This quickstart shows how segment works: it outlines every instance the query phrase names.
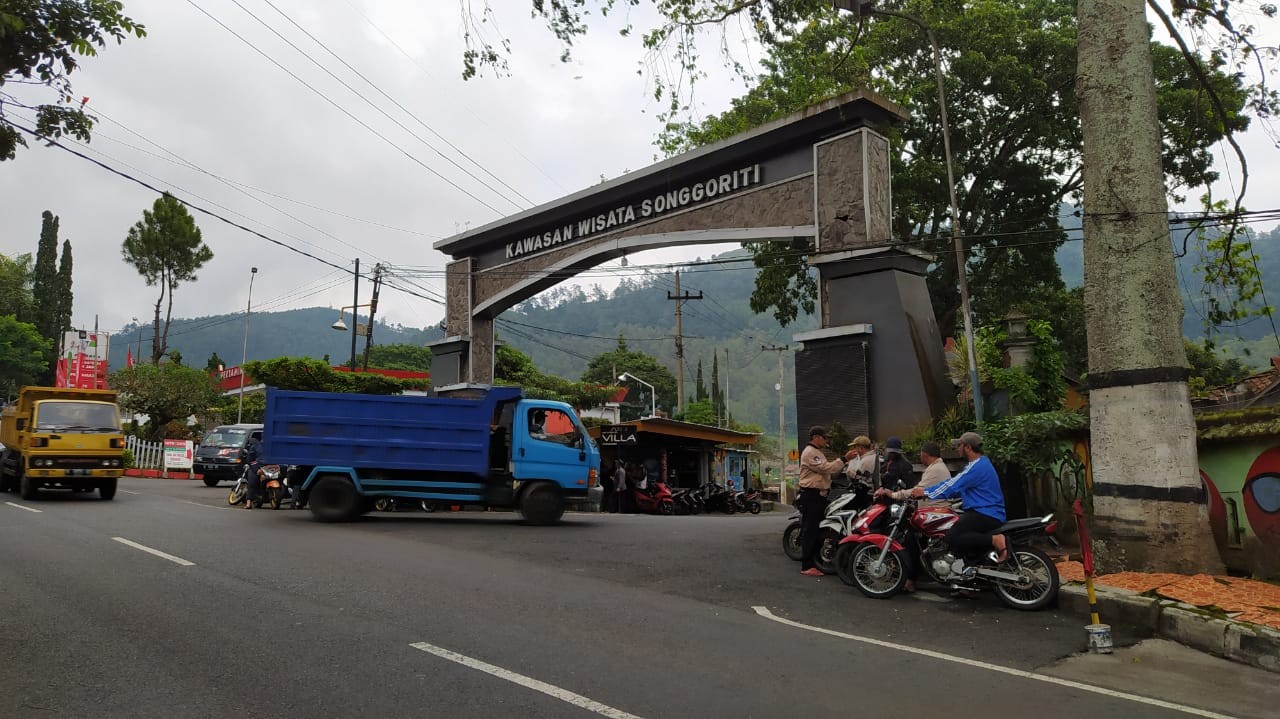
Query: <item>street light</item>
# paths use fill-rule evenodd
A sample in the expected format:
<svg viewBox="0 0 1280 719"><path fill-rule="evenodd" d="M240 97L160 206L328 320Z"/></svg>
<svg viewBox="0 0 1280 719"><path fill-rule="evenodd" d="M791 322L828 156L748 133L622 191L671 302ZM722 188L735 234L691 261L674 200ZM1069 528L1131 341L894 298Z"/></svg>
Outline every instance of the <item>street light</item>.
<svg viewBox="0 0 1280 719"><path fill-rule="evenodd" d="M251 267L251 274L245 318L242 351L242 361L240 365L240 386L238 399L237 424L241 424L243 409L243 403L245 380L244 366L247 361L247 343L251 308L252 290L254 279L258 270L258 267Z"/></svg>
<svg viewBox="0 0 1280 719"><path fill-rule="evenodd" d="M656 417L656 391L653 385L627 372L624 372L616 378L620 381L624 381L629 378L646 386L651 390L651 413L648 417Z"/></svg>
<svg viewBox="0 0 1280 719"><path fill-rule="evenodd" d="M975 344L966 272L966 252L960 223L953 164L940 48L932 29L920 19L908 14L887 10L875 9L873 0L833 0L833 6L837 9L851 11L860 16L877 15L900 18L915 24L925 32L930 43L933 55L948 184L953 241L957 265L957 276L967 349L967 358L976 422L980 427L983 421L982 398L977 368Z"/></svg>

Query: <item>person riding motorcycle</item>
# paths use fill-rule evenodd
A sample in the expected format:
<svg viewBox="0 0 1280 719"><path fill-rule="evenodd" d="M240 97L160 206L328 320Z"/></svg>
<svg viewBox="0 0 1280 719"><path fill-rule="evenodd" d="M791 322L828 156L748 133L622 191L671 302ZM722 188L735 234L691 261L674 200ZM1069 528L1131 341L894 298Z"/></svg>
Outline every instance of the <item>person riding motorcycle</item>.
<svg viewBox="0 0 1280 719"><path fill-rule="evenodd" d="M259 474L262 465L260 461L261 449L260 440L256 437L251 437L246 444L244 449L248 484L248 492L246 498L245 509L251 509L255 502L260 501L261 493L261 482Z"/></svg>
<svg viewBox="0 0 1280 719"><path fill-rule="evenodd" d="M926 497L930 499L961 498L964 511L945 537L947 543L959 556L968 556L994 550L999 563L1008 559L1007 539L1004 534L990 534L1006 522L1006 516L1003 495L995 468L982 451L982 437L974 432L966 432L953 442L968 461L966 467L954 477L927 488L921 486L895 492L884 489L877 490L876 497L889 496L897 500Z"/></svg>

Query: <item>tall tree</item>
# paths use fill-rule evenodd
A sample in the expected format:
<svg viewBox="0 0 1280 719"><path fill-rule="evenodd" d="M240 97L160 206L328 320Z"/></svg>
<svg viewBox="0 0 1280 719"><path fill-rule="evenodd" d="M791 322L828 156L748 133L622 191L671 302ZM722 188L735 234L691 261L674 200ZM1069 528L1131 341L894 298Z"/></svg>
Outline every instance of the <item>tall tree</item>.
<svg viewBox="0 0 1280 719"><path fill-rule="evenodd" d="M59 218L47 210L42 213L42 224L32 276L32 290L36 305L33 322L43 337L54 340L56 349L57 322L59 309L57 264L58 244Z"/></svg>
<svg viewBox="0 0 1280 719"><path fill-rule="evenodd" d="M1187 360L1181 329L1182 311L1168 226L1153 64L1145 0L1080 0L1077 90L1083 134L1085 311L1088 335L1092 468L1097 535L1111 564L1141 571L1222 572L1222 563L1212 538L1200 476L1187 380Z"/></svg>
<svg viewBox="0 0 1280 719"><path fill-rule="evenodd" d="M707 397L707 392L704 379L702 359L699 359L696 372L696 381L694 401L704 401Z"/></svg>
<svg viewBox="0 0 1280 719"><path fill-rule="evenodd" d="M0 253L0 316L9 315L22 322L31 322L34 318L34 310L35 304L31 286L33 261L31 254L22 254L11 257Z"/></svg>
<svg viewBox="0 0 1280 719"><path fill-rule="evenodd" d="M710 385L710 401L714 416L717 421L723 416L723 395L720 387L718 363L718 351L713 354L713 362Z"/></svg>
<svg viewBox="0 0 1280 719"><path fill-rule="evenodd" d="M72 247L69 240L64 240L56 280L56 330L59 334L72 327L73 307L74 300L73 287L73 268Z"/></svg>
<svg viewBox="0 0 1280 719"><path fill-rule="evenodd" d="M213 252L202 240L200 230L183 204L166 192L154 202L152 210L143 212L143 219L131 227L122 248L124 260L135 267L148 286L160 286L160 293L155 304L151 358L153 364L158 364L166 352L169 327L172 317L173 295L180 283L197 280L196 271L213 257ZM165 305L165 317L161 323L161 307Z"/></svg>
<svg viewBox="0 0 1280 719"><path fill-rule="evenodd" d="M28 144L22 134L5 115L6 106L10 105L36 111L36 126L27 128L42 137L56 138L68 134L83 142L89 139L94 118L83 111L88 98L76 100L68 77L79 67L80 57L93 57L109 38L121 43L128 35L145 36L144 27L123 14L120 0L6 0L0 13L0 88L10 82L44 85L55 101L51 103L28 105L0 92L0 161L14 158L18 147Z"/></svg>

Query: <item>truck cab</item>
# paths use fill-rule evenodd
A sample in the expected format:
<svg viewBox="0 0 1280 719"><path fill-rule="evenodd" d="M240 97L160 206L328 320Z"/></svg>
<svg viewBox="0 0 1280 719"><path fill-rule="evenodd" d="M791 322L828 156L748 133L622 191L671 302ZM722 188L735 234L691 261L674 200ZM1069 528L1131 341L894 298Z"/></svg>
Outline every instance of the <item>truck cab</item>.
<svg viewBox="0 0 1280 719"><path fill-rule="evenodd" d="M117 482L124 469L123 453L124 441L115 391L41 387L26 387L21 390L18 401L5 409L0 417L0 442L5 446L0 455L0 489L20 492L23 499L35 499L41 489L65 489L83 492L97 490L103 499L112 499L116 492Z"/></svg>

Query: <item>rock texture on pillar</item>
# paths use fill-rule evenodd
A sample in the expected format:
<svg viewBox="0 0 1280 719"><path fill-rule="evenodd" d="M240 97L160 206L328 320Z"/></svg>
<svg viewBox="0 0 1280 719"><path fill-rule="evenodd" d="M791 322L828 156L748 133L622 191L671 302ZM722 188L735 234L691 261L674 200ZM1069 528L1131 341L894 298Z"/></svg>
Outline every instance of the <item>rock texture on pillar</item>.
<svg viewBox="0 0 1280 719"><path fill-rule="evenodd" d="M890 149L888 139L867 128L861 128L849 134L815 145L816 218L818 230L817 247L823 253L888 245L891 238Z"/></svg>
<svg viewBox="0 0 1280 719"><path fill-rule="evenodd" d="M473 317L471 321L470 355L469 368L469 382L477 384L489 384L493 383L494 333L493 320L481 317Z"/></svg>
<svg viewBox="0 0 1280 719"><path fill-rule="evenodd" d="M468 318L470 314L472 293L471 289L472 279L471 274L472 258L464 258L446 264L446 336L469 336Z"/></svg>

